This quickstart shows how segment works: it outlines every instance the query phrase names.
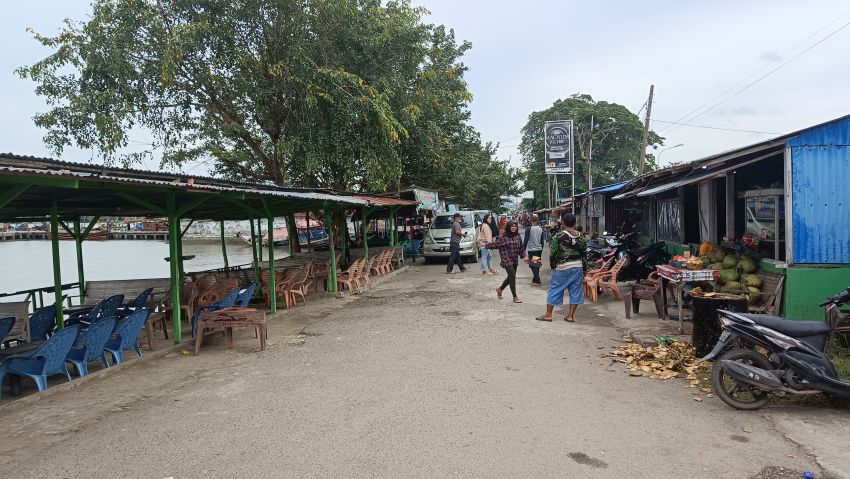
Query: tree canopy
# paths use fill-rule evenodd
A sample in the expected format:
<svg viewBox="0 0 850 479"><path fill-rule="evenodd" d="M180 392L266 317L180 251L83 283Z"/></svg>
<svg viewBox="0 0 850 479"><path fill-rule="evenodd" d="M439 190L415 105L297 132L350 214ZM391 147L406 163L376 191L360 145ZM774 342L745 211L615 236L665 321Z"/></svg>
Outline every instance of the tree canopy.
<svg viewBox="0 0 850 479"><path fill-rule="evenodd" d="M587 161L590 151L591 129L591 116L593 118L591 175L594 187L633 179L639 172L639 153L643 129L643 124L637 115L628 110L625 106L604 101L596 101L589 95L577 94L565 99L559 99L548 109L531 113L522 131L522 140L519 148L526 171L526 188L535 192L534 208L544 208L547 201L547 182L544 170L544 122L558 120L573 120L574 149L576 193L587 191ZM663 144L663 138L650 130L648 145L653 149ZM657 168L654 155L648 153L644 169L648 172ZM561 188L569 183L560 182Z"/></svg>
<svg viewBox="0 0 850 479"><path fill-rule="evenodd" d="M380 0L94 0L91 18L84 22L67 21L56 37L35 34L35 38L54 52L37 63L17 69L20 76L36 81L36 92L45 98L51 109L35 116L35 124L47 130L45 141L58 155L69 145L95 150L108 162L129 163L156 155L163 164L181 165L193 161L212 161L214 172L225 177L279 184L366 191L388 191L416 182L418 186L445 189L465 202L491 200L455 186L457 171L493 178L488 187L511 188L516 172L494 159L493 151L468 124L471 96L463 76L467 68L460 60L471 44L456 41L453 31L421 21L426 11L403 0L384 2ZM123 153L135 129L150 131L154 144L143 152Z"/></svg>

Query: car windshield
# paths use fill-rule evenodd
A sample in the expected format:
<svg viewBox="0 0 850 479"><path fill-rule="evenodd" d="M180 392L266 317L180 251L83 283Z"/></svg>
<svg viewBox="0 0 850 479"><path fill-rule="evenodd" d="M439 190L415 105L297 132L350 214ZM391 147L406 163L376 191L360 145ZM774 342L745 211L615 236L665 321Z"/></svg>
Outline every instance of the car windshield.
<svg viewBox="0 0 850 479"><path fill-rule="evenodd" d="M453 224L453 216L437 216L432 224L432 228L437 229L450 229ZM461 228L467 228L471 227L468 215L462 215L461 220Z"/></svg>

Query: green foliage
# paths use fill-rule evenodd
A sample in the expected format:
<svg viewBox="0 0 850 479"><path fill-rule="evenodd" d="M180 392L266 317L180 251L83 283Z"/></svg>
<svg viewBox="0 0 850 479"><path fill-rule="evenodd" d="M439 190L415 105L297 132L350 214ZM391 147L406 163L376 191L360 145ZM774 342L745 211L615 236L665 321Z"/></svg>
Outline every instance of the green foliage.
<svg viewBox="0 0 850 479"><path fill-rule="evenodd" d="M576 194L587 190L587 159L589 155L591 116L594 122L592 147L593 151L591 169L593 185L600 186L634 178L639 170L639 155L643 124L639 117L620 104L594 100L590 95L577 94L565 99L559 99L548 109L531 113L522 131L522 140L519 148L526 171L526 189L535 190L535 200L528 205L534 208L544 208L547 201L547 183L543 165L544 147L544 122L556 120L573 120ZM650 130L648 143L650 148L656 148L663 143L663 139ZM646 172L656 169L655 157L647 154Z"/></svg>
<svg viewBox="0 0 850 479"><path fill-rule="evenodd" d="M67 22L55 38L34 34L35 38L54 52L31 66L17 69L20 76L37 82L36 92L45 98L51 109L34 117L37 125L47 130L45 141L58 155L68 145L97 150L107 161L127 164L160 151L163 165L212 160L216 173L230 178L330 188L381 191L399 188L415 180L427 187L453 185L445 176L454 171L492 170L500 182L514 173L492 160L492 149L482 145L476 132L467 124L470 95L463 77L466 68L459 59L471 45L456 42L453 31L420 22L425 11L406 0L94 0L92 16L86 23ZM121 154L135 128L149 131L155 140L151 148L141 153Z"/></svg>

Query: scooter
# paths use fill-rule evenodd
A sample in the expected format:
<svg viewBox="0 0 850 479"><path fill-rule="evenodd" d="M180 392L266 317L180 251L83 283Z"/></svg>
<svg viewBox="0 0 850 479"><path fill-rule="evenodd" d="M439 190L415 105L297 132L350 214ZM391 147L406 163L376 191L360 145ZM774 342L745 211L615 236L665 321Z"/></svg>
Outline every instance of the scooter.
<svg viewBox="0 0 850 479"><path fill-rule="evenodd" d="M659 264L666 264L670 258L665 249L665 242L657 242L645 247L639 245L634 239L636 233L632 232L620 237L617 244L596 263L600 265L610 260L616 260L626 259L626 264L621 270L618 279L621 281L638 280L647 278L649 274L655 271L655 266Z"/></svg>
<svg viewBox="0 0 850 479"><path fill-rule="evenodd" d="M833 365L824 352L827 339L832 334L833 325L819 321L796 321L774 316L741 313L719 310L719 317L723 331L713 350L699 361L717 360L712 369L711 380L714 391L721 400L735 409L754 410L763 407L770 399L771 395L782 396L789 394L802 395L826 393L850 398L850 380L844 380L839 377ZM850 288L824 301L820 306L839 306L850 302ZM736 344L735 348L723 353L729 344ZM760 350L767 350L766 356Z"/></svg>

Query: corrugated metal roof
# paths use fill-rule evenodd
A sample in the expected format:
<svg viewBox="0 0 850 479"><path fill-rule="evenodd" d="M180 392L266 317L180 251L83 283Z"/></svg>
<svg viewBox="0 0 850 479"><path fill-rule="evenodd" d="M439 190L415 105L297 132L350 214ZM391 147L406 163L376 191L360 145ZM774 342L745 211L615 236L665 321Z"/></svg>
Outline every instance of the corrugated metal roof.
<svg viewBox="0 0 850 479"><path fill-rule="evenodd" d="M368 194L345 194L345 198L352 198L368 202L369 206L385 207L402 206L418 206L419 203L416 201Z"/></svg>
<svg viewBox="0 0 850 479"><path fill-rule="evenodd" d="M845 119L805 131L787 142L792 149L791 154L792 163L793 263L812 264L850 264L850 216L846 213L850 204L850 136L850 119Z"/></svg>
<svg viewBox="0 0 850 479"><path fill-rule="evenodd" d="M627 182L621 182L598 187L592 189L587 192L588 195L592 194L609 192L618 190L627 184Z"/></svg>
<svg viewBox="0 0 850 479"><path fill-rule="evenodd" d="M284 188L266 185L253 185L249 183L237 182L204 177L200 180L196 177L189 175L175 175L129 169L122 169L44 159L25 157L18 155L0 154L0 173L13 176L65 178L66 179L140 185L173 189L177 188L189 191L222 192L232 192L281 198L303 199L357 205L369 205L367 200L341 194L333 194L315 190ZM22 161L32 164L32 167L11 166L11 164L21 164ZM189 178L194 184L189 184Z"/></svg>

